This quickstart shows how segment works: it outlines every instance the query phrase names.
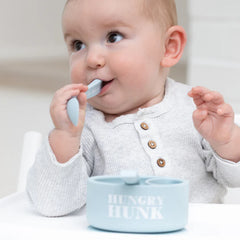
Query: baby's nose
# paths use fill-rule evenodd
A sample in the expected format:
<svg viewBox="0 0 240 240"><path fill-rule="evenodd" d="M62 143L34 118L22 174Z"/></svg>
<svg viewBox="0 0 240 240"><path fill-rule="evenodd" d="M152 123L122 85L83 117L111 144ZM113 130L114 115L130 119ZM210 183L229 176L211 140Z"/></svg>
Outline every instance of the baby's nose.
<svg viewBox="0 0 240 240"><path fill-rule="evenodd" d="M86 62L87 60L87 66L91 68L96 69L104 67L106 63L105 57L104 50L99 47L96 47L88 51Z"/></svg>

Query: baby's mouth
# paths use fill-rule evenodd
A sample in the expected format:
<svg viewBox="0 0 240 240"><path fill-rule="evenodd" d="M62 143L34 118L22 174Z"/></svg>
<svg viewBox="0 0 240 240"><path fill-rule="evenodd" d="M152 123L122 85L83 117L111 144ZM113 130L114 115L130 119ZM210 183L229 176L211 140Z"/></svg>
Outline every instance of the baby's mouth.
<svg viewBox="0 0 240 240"><path fill-rule="evenodd" d="M112 79L108 81L102 81L101 87L101 91L100 94L105 94L105 92L107 92L111 85L111 83L115 80L113 79Z"/></svg>
<svg viewBox="0 0 240 240"><path fill-rule="evenodd" d="M114 79L113 79L109 81L102 81L101 89L102 87L102 89L107 85L111 83Z"/></svg>

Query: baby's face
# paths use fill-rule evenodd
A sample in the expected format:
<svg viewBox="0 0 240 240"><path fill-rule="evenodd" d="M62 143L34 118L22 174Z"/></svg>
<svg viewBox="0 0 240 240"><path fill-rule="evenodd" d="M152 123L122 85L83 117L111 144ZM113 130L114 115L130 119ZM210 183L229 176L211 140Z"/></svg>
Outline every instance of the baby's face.
<svg viewBox="0 0 240 240"><path fill-rule="evenodd" d="M161 101L164 93L164 83L163 70L160 64L164 54L164 39L165 35L160 26L143 15L140 9L141 0L75 0L68 3L63 15L63 31L65 36L65 40L69 50L70 62L71 79L73 83L83 83L87 85L96 78L100 79L104 81L104 85L100 94L88 101L92 106L108 114L124 114L137 111L139 107L147 107Z"/></svg>

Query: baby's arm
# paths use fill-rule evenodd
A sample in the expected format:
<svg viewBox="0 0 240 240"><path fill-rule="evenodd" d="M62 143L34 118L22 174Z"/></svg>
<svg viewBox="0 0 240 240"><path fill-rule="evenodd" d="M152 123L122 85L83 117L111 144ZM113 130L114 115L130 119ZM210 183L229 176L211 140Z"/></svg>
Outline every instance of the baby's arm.
<svg viewBox="0 0 240 240"><path fill-rule="evenodd" d="M49 142L58 162L63 163L67 162L73 156L78 153L80 144L80 140L85 118L86 102L87 102L86 97L83 93L87 91L88 87L81 84L70 84L58 90L55 94L52 101L50 108L50 113L55 127L52 131L49 136ZM80 104L78 125L74 126L71 122L67 114L67 102L72 96L77 96L78 100Z"/></svg>
<svg viewBox="0 0 240 240"><path fill-rule="evenodd" d="M234 113L232 107L224 102L223 96L219 92L211 91L202 87L195 87L187 94L192 97L197 108L193 114L193 120L195 127L203 137L207 140L218 155L223 158L236 162L240 161L240 128L234 124Z"/></svg>

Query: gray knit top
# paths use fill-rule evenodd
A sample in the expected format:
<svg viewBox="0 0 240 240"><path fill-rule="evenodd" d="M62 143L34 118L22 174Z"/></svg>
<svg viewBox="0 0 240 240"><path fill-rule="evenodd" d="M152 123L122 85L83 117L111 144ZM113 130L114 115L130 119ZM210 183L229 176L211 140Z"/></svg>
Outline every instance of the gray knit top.
<svg viewBox="0 0 240 240"><path fill-rule="evenodd" d="M47 138L37 155L35 162L29 172L27 184L27 193L38 211L47 216L58 216L67 214L82 207L86 200L86 184L89 176L102 175L118 175L122 169L134 169L142 176L155 175L186 179L190 182L190 202L213 203L220 203L226 192L226 186L240 187L240 163L235 163L222 159L216 155L209 145L194 128L192 118L192 113L195 107L191 98L186 95L190 87L172 80L168 79L166 83L165 95L162 102L148 108L140 109L137 113L120 116L111 122L106 122L103 113L89 106L87 107L86 120L81 140L80 152L64 164L58 163L52 151Z"/></svg>

